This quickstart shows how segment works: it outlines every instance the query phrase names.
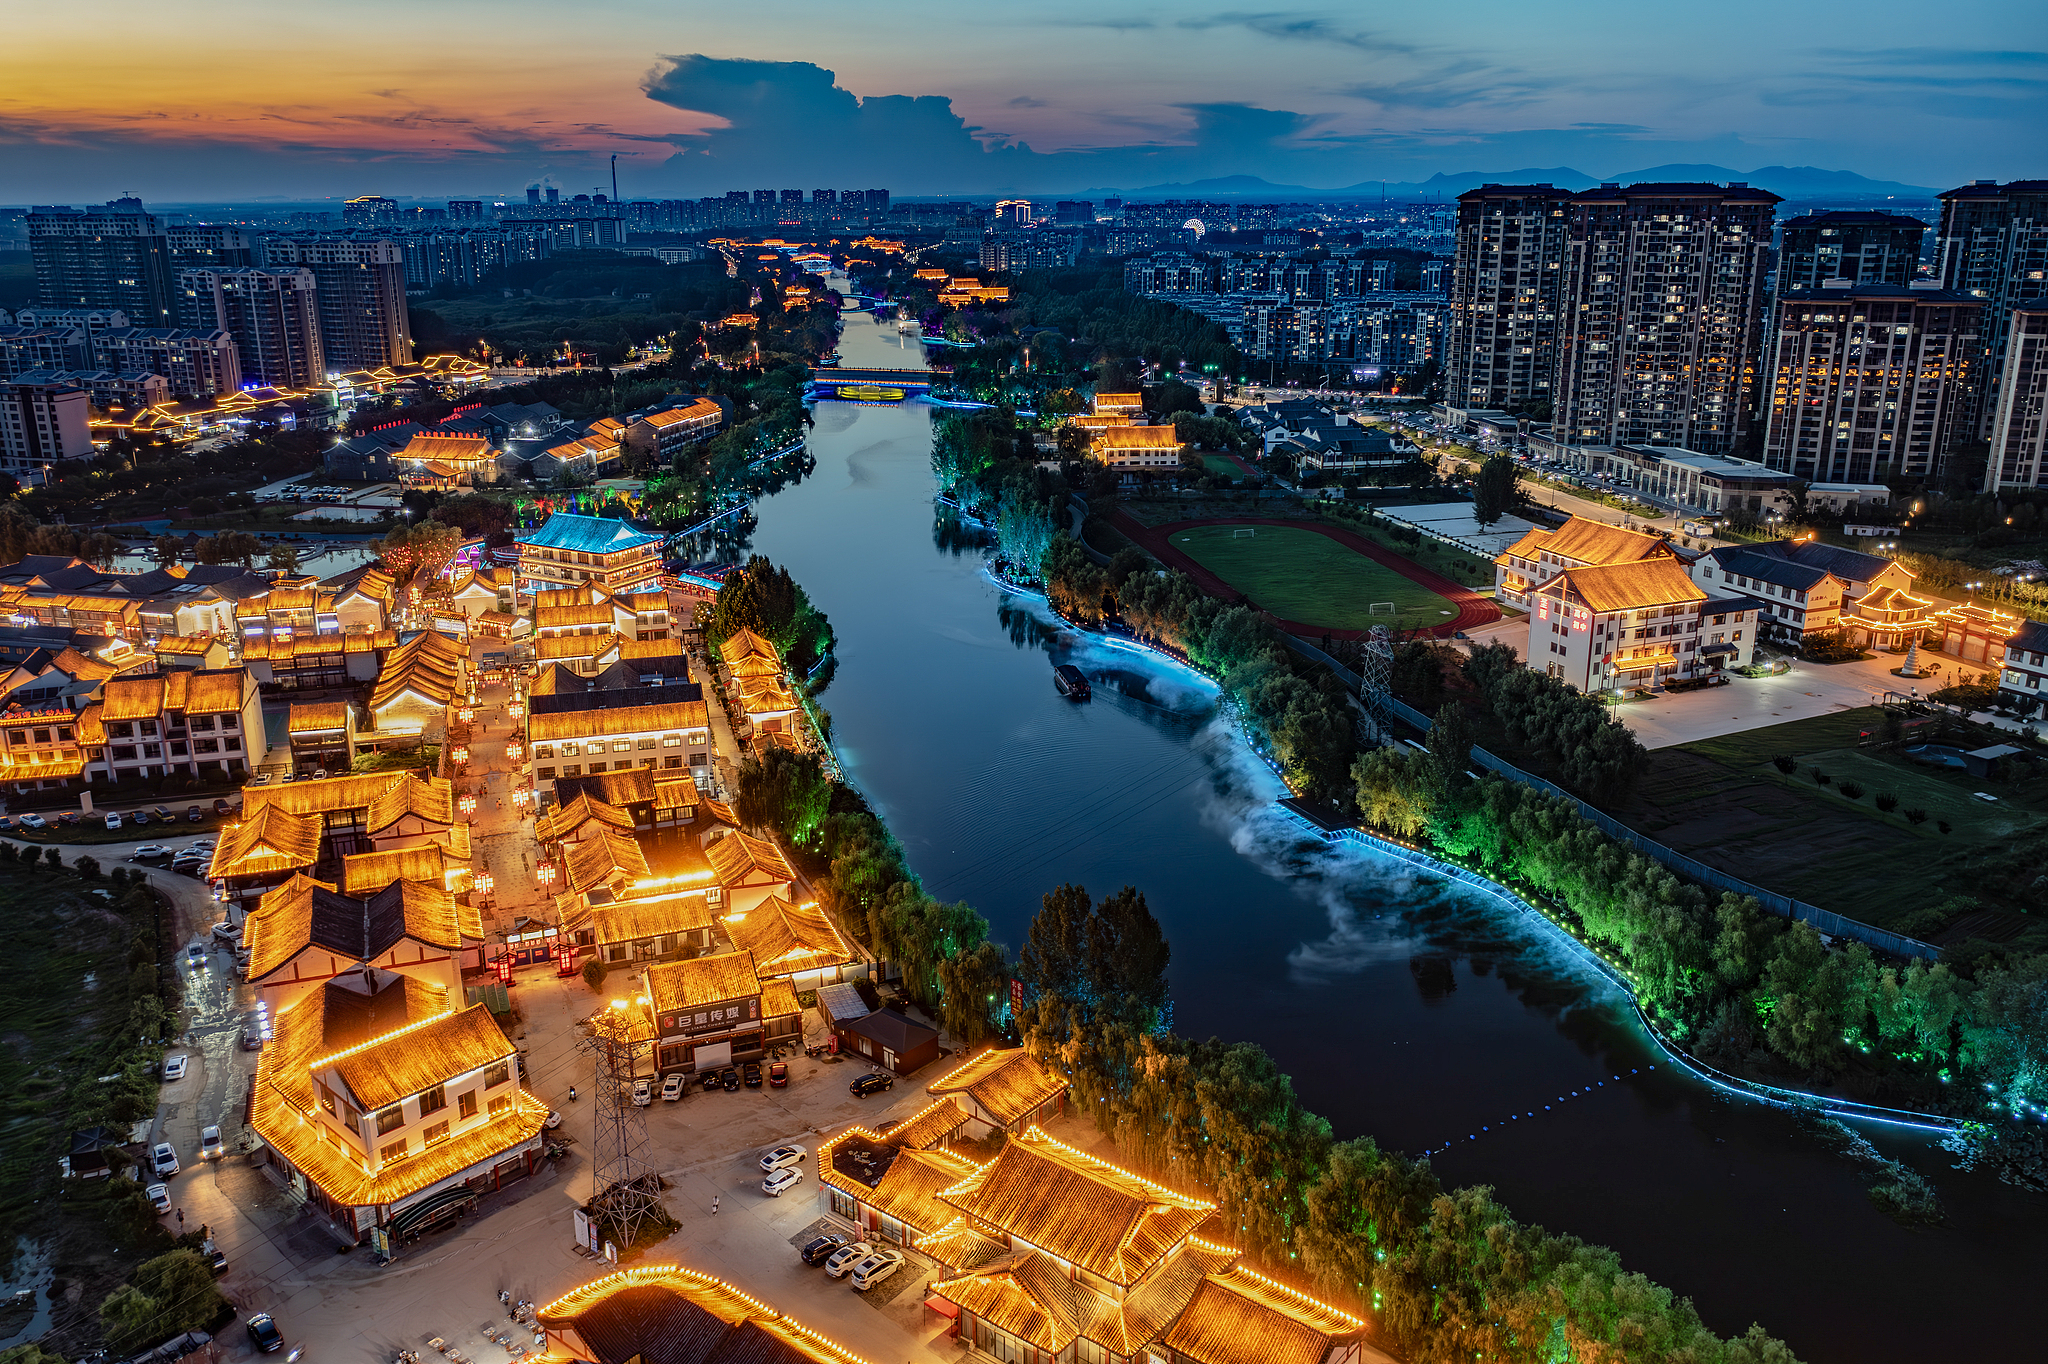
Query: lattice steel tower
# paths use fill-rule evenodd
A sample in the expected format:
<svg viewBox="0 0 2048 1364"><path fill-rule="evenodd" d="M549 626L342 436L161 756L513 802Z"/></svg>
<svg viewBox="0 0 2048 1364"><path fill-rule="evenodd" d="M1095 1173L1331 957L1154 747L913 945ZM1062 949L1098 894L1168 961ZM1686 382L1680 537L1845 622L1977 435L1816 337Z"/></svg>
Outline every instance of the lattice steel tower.
<svg viewBox="0 0 2048 1364"><path fill-rule="evenodd" d="M1377 732L1371 737L1380 742L1387 742L1393 733L1390 699L1393 658L1391 639L1385 626L1375 624L1362 644L1360 663L1360 700Z"/></svg>
<svg viewBox="0 0 2048 1364"><path fill-rule="evenodd" d="M645 1223L663 1216L659 1203L660 1177L645 1157L647 1139L644 1109L632 1103L632 1095L639 1059L649 1059L652 1080L653 1025L644 1000L617 1000L593 1019L591 1032L581 1045L593 1057L596 1109L593 1131L593 1183L590 1211L623 1256L635 1243Z"/></svg>

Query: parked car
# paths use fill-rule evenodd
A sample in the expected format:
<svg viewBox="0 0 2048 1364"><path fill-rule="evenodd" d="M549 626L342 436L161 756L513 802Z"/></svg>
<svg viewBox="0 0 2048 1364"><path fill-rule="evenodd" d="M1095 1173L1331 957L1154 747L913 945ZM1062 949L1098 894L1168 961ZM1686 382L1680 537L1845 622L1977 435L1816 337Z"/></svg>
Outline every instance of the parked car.
<svg viewBox="0 0 2048 1364"><path fill-rule="evenodd" d="M42 830L48 827L46 819L39 814L31 813L22 816L20 822L22 828L30 830Z"/></svg>
<svg viewBox="0 0 2048 1364"><path fill-rule="evenodd" d="M889 1091L893 1086L893 1076L880 1072L872 1072L855 1078L849 1085L849 1092L856 1097L864 1098L871 1094Z"/></svg>
<svg viewBox="0 0 2048 1364"><path fill-rule="evenodd" d="M213 925L211 930L212 936L224 942L231 943L239 943L243 927L228 921L223 921Z"/></svg>
<svg viewBox="0 0 2048 1364"><path fill-rule="evenodd" d="M794 1166L800 1166L807 1153L804 1147L792 1144L777 1147L764 1154L760 1159L760 1167L764 1173L772 1173L777 1170Z"/></svg>
<svg viewBox="0 0 2048 1364"><path fill-rule="evenodd" d="M150 822L150 817L147 811L138 810L131 813L129 817L136 826L140 827L147 826ZM119 827L111 821L118 817L110 813L109 818L109 827Z"/></svg>
<svg viewBox="0 0 2048 1364"><path fill-rule="evenodd" d="M204 818L204 810L199 805L192 805L187 808L185 817L188 822L201 822Z"/></svg>
<svg viewBox="0 0 2048 1364"><path fill-rule="evenodd" d="M664 1102L675 1102L684 1098L686 1078L682 1072L672 1072L664 1078L660 1096Z"/></svg>
<svg viewBox="0 0 2048 1364"><path fill-rule="evenodd" d="M15 826L15 820L10 816L0 815L0 831L11 831Z"/></svg>
<svg viewBox="0 0 2048 1364"><path fill-rule="evenodd" d="M160 1142L152 1147L150 1157L152 1169L160 1178L175 1175L181 1169L175 1148L171 1142Z"/></svg>
<svg viewBox="0 0 2048 1364"><path fill-rule="evenodd" d="M849 1237L838 1233L830 1233L818 1237L807 1243L800 1249L800 1258L808 1267L820 1265L849 1244Z"/></svg>
<svg viewBox="0 0 2048 1364"><path fill-rule="evenodd" d="M853 1267L869 1253L869 1247L860 1243L852 1243L831 1254L826 1261L825 1267L828 1276L836 1279L844 1276L851 1271Z"/></svg>
<svg viewBox="0 0 2048 1364"><path fill-rule="evenodd" d="M855 1291L863 1291L880 1283L892 1275L903 1265L905 1258L901 1251L890 1248L881 1248L874 1251L857 1263L851 1273L850 1284Z"/></svg>
<svg viewBox="0 0 2048 1364"><path fill-rule="evenodd" d="M72 810L66 810L58 814L57 821L61 826L74 827L81 825L83 816L80 811Z"/></svg>
<svg viewBox="0 0 2048 1364"><path fill-rule="evenodd" d="M653 1096L653 1090L651 1079L641 1078L634 1081L632 1096L633 1105L643 1107L651 1104Z"/></svg>
<svg viewBox="0 0 2048 1364"><path fill-rule="evenodd" d="M240 1044L243 1050L252 1051L260 1050L263 1045L263 1039L260 1030L253 1024L246 1028L242 1036Z"/></svg>
<svg viewBox="0 0 2048 1364"><path fill-rule="evenodd" d="M803 1179L803 1171L799 1168L792 1167L778 1170L765 1178L762 1184L762 1191L770 1196L777 1197L800 1184Z"/></svg>
<svg viewBox="0 0 2048 1364"><path fill-rule="evenodd" d="M151 808L150 814L157 820L166 823L176 823L176 817L173 811L167 807L159 805Z"/></svg>
<svg viewBox="0 0 2048 1364"><path fill-rule="evenodd" d="M172 850L162 844L145 844L137 846L130 855L130 861L147 861L164 859L172 856Z"/></svg>
<svg viewBox="0 0 2048 1364"><path fill-rule="evenodd" d="M152 1183L143 1190L158 1214L169 1213L173 1208L167 1185L160 1183Z"/></svg>
<svg viewBox="0 0 2048 1364"><path fill-rule="evenodd" d="M272 781L272 777L270 773L264 772L257 775L247 784L255 786L267 785Z"/></svg>
<svg viewBox="0 0 2048 1364"><path fill-rule="evenodd" d="M551 1130L559 1127L562 1121L562 1116L558 1111L550 1109L544 1123L544 1128Z"/></svg>
<svg viewBox="0 0 2048 1364"><path fill-rule="evenodd" d="M786 1087L789 1076L788 1065L784 1062L773 1062L768 1069L768 1086L777 1088Z"/></svg>
<svg viewBox="0 0 2048 1364"><path fill-rule="evenodd" d="M185 1077L189 1064L189 1057L183 1053L166 1058L163 1068L163 1080L167 1083L179 1081Z"/></svg>
<svg viewBox="0 0 2048 1364"><path fill-rule="evenodd" d="M221 1159L224 1155L224 1146L220 1127L216 1125L209 1125L202 1128L200 1135L200 1155L203 1160Z"/></svg>
<svg viewBox="0 0 2048 1364"><path fill-rule="evenodd" d="M273 1353L283 1350L285 1343L282 1334L272 1317L266 1313L257 1313L247 1321L247 1331L252 1344L260 1353Z"/></svg>
<svg viewBox="0 0 2048 1364"><path fill-rule="evenodd" d="M716 1070L705 1070L698 1073L698 1078L701 1088L707 1091L718 1087L720 1083L720 1073Z"/></svg>
<svg viewBox="0 0 2048 1364"><path fill-rule="evenodd" d="M120 830L123 826L122 816L115 812L108 812L104 818L104 827L109 830Z"/></svg>
<svg viewBox="0 0 2048 1364"><path fill-rule="evenodd" d="M743 1072L745 1086L749 1088L758 1088L762 1086L763 1080L762 1069L758 1062L746 1062Z"/></svg>
<svg viewBox="0 0 2048 1364"><path fill-rule="evenodd" d="M228 1260L224 1253L209 1241L203 1253L212 1272L216 1277L226 1273L228 1269Z"/></svg>
<svg viewBox="0 0 2048 1364"><path fill-rule="evenodd" d="M722 1087L729 1092L737 1092L742 1086L742 1081L738 1071L734 1068L728 1067L721 1071L719 1077Z"/></svg>
<svg viewBox="0 0 2048 1364"><path fill-rule="evenodd" d="M217 798L213 803L214 812L218 815L225 815L229 813L232 808L229 803L225 798Z"/></svg>

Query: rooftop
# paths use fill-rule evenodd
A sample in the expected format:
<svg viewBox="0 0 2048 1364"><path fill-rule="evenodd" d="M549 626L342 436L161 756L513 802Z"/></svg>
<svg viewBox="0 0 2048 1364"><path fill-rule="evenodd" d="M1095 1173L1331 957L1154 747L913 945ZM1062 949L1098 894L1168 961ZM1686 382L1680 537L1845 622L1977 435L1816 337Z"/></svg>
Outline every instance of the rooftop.
<svg viewBox="0 0 2048 1364"><path fill-rule="evenodd" d="M556 512L539 529L519 538L519 544L602 555L637 550L662 543L662 536L637 529L624 521L612 518L600 518Z"/></svg>

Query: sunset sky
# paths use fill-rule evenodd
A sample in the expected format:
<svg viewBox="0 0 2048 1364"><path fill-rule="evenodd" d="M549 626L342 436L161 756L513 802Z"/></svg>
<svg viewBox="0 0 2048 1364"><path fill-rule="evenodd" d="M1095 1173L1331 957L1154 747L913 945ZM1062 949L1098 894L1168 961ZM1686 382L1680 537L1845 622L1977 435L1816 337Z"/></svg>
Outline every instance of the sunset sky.
<svg viewBox="0 0 2048 1364"><path fill-rule="evenodd" d="M1241 174L1322 188L1451 172L1569 166L1599 176L1674 162L1814 166L1939 187L1973 178L2038 176L2048 118L2048 26L2037 3L1973 0L1933 8L1894 0L1797 6L1740 0L1703 10L1596 1L1562 6L1475 0L1459 5L1245 10L1199 0L1173 5L1047 0L1006 9L919 0L863 6L792 0L760 6L630 2L587 6L517 0L357 0L314 8L239 0L12 6L7 28L9 78L0 88L0 203L100 200L129 189L160 202L272 197L500 195L542 179L573 193L605 183L614 151L627 197L698 195L734 188L886 186L900 193L1059 192Z"/></svg>

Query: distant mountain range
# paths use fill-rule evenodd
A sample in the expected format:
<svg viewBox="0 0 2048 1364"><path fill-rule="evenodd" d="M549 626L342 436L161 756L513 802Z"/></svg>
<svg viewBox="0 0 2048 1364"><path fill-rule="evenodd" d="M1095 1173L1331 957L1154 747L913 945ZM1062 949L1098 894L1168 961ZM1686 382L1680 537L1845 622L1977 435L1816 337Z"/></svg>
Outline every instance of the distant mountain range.
<svg viewBox="0 0 2048 1364"><path fill-rule="evenodd" d="M1926 200L1941 192L1938 188L1875 180L1850 172L1808 167L1769 166L1746 172L1708 164L1671 164L1597 177L1566 167L1438 174L1423 182L1370 181L1335 189L1274 184L1252 175L1237 175L1129 190L1093 189L1083 193L1172 198L1362 198L1447 200L1485 184L1549 184L1568 190L1593 189L1604 183L1683 182L1744 182L1791 200Z"/></svg>

